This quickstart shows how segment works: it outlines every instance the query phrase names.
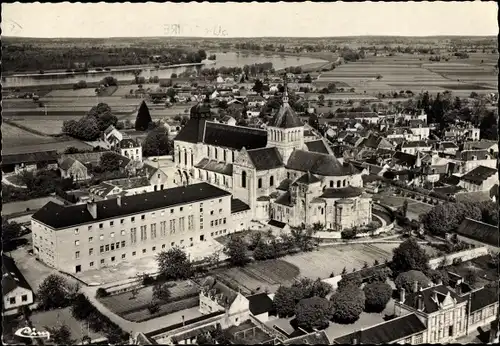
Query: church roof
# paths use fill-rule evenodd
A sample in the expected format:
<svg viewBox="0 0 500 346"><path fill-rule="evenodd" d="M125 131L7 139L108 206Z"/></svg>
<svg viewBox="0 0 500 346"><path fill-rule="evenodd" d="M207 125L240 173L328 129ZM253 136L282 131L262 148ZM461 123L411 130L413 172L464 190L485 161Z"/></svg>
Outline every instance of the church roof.
<svg viewBox="0 0 500 346"><path fill-rule="evenodd" d="M261 148L247 151L249 157L257 170L257 171L266 170L282 167L283 165L282 159L280 154L278 150L274 147L270 147L268 148Z"/></svg>
<svg viewBox="0 0 500 346"><path fill-rule="evenodd" d="M286 101L280 108L279 110L273 118L269 123L268 126L282 128L288 129L287 128L303 127L304 123L300 119L295 113L295 112Z"/></svg>
<svg viewBox="0 0 500 346"><path fill-rule="evenodd" d="M318 140L310 141L305 143L309 151L314 152L322 153L326 154L330 154L330 153L327 147L322 139L320 139Z"/></svg>
<svg viewBox="0 0 500 346"><path fill-rule="evenodd" d="M342 165L335 156L301 150L294 150L290 156L286 165L286 168L305 172L311 172L311 173L323 176L341 176L359 173L353 165L346 163Z"/></svg>
<svg viewBox="0 0 500 346"><path fill-rule="evenodd" d="M350 198L359 196L362 194L363 190L359 188L351 186L347 186L349 187L334 189L336 188L329 188L325 189L323 193L320 197L325 198Z"/></svg>
<svg viewBox="0 0 500 346"><path fill-rule="evenodd" d="M321 180L309 172L307 172L307 173L303 175L298 179L294 182L294 185L299 184L305 184L307 185L315 183L320 181Z"/></svg>

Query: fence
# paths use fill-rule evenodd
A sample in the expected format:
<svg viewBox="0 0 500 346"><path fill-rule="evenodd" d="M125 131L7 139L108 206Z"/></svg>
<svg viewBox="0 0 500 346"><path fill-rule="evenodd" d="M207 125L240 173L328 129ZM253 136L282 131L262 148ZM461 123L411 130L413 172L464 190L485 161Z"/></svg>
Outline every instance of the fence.
<svg viewBox="0 0 500 346"><path fill-rule="evenodd" d="M432 259L429 261L429 265L432 269L436 269L442 264L447 265L451 265L455 259L460 258L462 261L466 261L489 254L487 246L461 251L456 253L450 254Z"/></svg>

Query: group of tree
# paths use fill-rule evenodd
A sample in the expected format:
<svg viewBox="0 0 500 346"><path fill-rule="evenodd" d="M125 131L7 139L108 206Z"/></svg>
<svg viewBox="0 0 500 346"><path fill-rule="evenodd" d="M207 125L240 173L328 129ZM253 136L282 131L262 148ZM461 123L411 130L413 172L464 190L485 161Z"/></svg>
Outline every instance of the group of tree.
<svg viewBox="0 0 500 346"><path fill-rule="evenodd" d="M436 205L426 214L422 218L423 225L431 234L443 236L447 233L454 231L462 222L466 218L468 218L480 221L493 225L498 225L498 216L497 207L495 203L491 201L484 201L482 202L467 202L445 203Z"/></svg>
<svg viewBox="0 0 500 346"><path fill-rule="evenodd" d="M104 103L99 103L98 105L91 108L87 115L78 120L63 121L62 132L75 138L87 141L93 141L99 138L102 132L107 129L111 125L116 126L118 121L117 117L113 115L110 107Z"/></svg>
<svg viewBox="0 0 500 346"><path fill-rule="evenodd" d="M15 246L15 240L22 236L22 232L21 225L14 221L9 222L7 218L2 215L2 245L4 251L10 251L17 246Z"/></svg>
<svg viewBox="0 0 500 346"><path fill-rule="evenodd" d="M162 279L167 280L173 280L186 279L192 276L193 272L193 266L186 253L180 248L175 247L166 251L162 251L156 255L156 259L158 266L159 271L159 275Z"/></svg>
<svg viewBox="0 0 500 346"><path fill-rule="evenodd" d="M39 304L39 308L43 310L51 310L66 307L70 305L76 297L79 287L71 284L63 277L56 274L49 274L41 283L37 291L37 299Z"/></svg>

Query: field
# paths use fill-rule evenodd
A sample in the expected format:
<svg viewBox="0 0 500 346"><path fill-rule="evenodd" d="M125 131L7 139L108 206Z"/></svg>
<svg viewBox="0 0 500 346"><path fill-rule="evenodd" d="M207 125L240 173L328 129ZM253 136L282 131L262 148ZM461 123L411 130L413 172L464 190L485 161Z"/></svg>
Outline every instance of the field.
<svg viewBox="0 0 500 346"><path fill-rule="evenodd" d="M19 120L17 119L12 122L17 123L22 126L28 127L39 132L49 135L54 135L61 134L62 127L64 120L35 119L23 120Z"/></svg>
<svg viewBox="0 0 500 346"><path fill-rule="evenodd" d="M56 143L59 141L54 138L50 137L46 137L39 135L34 134L19 128L3 122L1 126L2 134L2 146L3 152L5 155L5 150L13 147L24 146L35 146L39 144Z"/></svg>
<svg viewBox="0 0 500 346"><path fill-rule="evenodd" d="M473 90L479 93L492 92L497 88L497 77L492 66L498 57L494 54L485 54L477 56L471 54L471 58L460 60L452 58L449 62L430 62L427 56L414 55L382 56L368 56L364 59L357 62L352 62L338 66L335 70L322 73L320 77L316 82L321 85L338 82L343 82L355 88L357 92L362 91L371 94L410 90L416 93L426 90L433 93L449 90L453 91L455 96L468 96ZM377 76L382 77L377 80Z"/></svg>

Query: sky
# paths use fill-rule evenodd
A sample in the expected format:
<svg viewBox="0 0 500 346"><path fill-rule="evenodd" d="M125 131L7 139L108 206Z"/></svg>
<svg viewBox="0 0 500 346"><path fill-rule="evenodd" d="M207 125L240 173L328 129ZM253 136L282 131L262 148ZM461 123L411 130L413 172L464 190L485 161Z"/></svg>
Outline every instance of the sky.
<svg viewBox="0 0 500 346"><path fill-rule="evenodd" d="M378 35L397 36L433 36L442 35L485 36L498 35L497 2L456 2L404 2L394 3L372 2L348 3L344 2L324 3L303 2L299 3L175 3L109 4L101 2L96 4L46 3L2 4L2 35L9 36L53 38L72 37L93 37L97 38L114 37L186 36L209 37L321 37Z"/></svg>

